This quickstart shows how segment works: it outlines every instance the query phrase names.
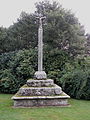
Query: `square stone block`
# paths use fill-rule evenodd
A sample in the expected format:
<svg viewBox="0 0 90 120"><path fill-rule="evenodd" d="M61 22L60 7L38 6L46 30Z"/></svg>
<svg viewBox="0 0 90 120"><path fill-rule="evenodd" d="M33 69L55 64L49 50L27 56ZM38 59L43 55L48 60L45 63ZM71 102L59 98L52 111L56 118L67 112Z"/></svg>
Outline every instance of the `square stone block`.
<svg viewBox="0 0 90 120"><path fill-rule="evenodd" d="M47 75L46 75L45 71L36 71L34 75L34 78L38 80L45 79L46 80L47 79Z"/></svg>
<svg viewBox="0 0 90 120"><path fill-rule="evenodd" d="M28 87L24 86L26 87L21 87L18 92L19 95L22 96L46 96L55 95L59 95L63 92L62 91L61 87L60 87L57 85L55 83L53 87L30 87L26 86Z"/></svg>
<svg viewBox="0 0 90 120"><path fill-rule="evenodd" d="M54 81L52 79L42 80L35 80L31 79L26 81L28 82L26 84L30 87L50 87L54 85Z"/></svg>
<svg viewBox="0 0 90 120"><path fill-rule="evenodd" d="M68 106L69 104L68 103L68 99L71 97L69 96L63 92L61 95L57 96L31 96L33 97L27 96L29 97L25 96L23 97L22 95L21 97L16 95L11 98L14 100L14 107L33 107L48 106Z"/></svg>

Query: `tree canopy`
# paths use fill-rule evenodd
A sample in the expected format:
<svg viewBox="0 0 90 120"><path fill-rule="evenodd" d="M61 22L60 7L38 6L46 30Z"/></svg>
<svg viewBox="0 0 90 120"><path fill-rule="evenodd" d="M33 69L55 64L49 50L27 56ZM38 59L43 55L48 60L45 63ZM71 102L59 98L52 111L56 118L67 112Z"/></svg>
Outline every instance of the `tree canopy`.
<svg viewBox="0 0 90 120"><path fill-rule="evenodd" d="M21 49L26 48L26 49L33 48L37 47L37 38L38 22L36 18L37 15L41 13L41 14L46 16L46 20L44 26L43 24L44 30L44 45L45 47L49 47L51 49L55 48L60 49L66 51L72 56L76 56L79 54L83 54L84 52L84 44L86 39L85 36L85 32L83 27L73 13L69 10L65 10L59 3L55 2L51 3L48 1L43 1L35 4L36 6L36 10L33 14L29 14L24 12L22 12L16 23L15 23L6 30L7 29L1 28L4 29L4 30L0 32L0 44L2 41L2 47L0 51L0 53L17 50ZM6 47L3 47L4 46Z"/></svg>

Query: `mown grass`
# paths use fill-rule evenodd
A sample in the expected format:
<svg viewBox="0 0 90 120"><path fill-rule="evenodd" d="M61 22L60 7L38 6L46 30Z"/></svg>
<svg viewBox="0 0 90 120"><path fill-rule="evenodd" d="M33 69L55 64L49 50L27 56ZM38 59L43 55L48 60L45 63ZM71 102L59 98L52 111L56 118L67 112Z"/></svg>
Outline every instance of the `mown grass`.
<svg viewBox="0 0 90 120"><path fill-rule="evenodd" d="M70 99L69 102L71 105L71 107L50 107L34 108L15 108L11 107L13 106L13 101L11 99L12 95L8 94L0 94L0 120L90 120L90 101L80 100Z"/></svg>

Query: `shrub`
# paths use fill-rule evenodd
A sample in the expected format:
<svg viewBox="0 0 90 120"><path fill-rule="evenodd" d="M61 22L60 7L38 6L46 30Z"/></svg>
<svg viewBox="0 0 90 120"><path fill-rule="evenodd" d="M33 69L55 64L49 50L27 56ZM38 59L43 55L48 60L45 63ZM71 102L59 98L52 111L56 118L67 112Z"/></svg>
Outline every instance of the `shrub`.
<svg viewBox="0 0 90 120"><path fill-rule="evenodd" d="M54 50L51 49L47 50L47 48L46 48L44 56L44 62L45 70L48 74L50 71L56 71L54 72L58 71L56 72L61 71L64 69L65 63L69 61L69 59L70 59L68 54L65 52L61 50L57 49L52 49Z"/></svg>
<svg viewBox="0 0 90 120"><path fill-rule="evenodd" d="M19 86L18 82L19 82L11 72L11 70L6 69L2 71L0 78L0 92L9 93L13 93L17 91L18 89L18 84Z"/></svg>
<svg viewBox="0 0 90 120"><path fill-rule="evenodd" d="M6 93L13 93L17 92L18 89L24 84L25 84L27 79L32 78L33 78L34 72L37 71L37 51L33 49L28 50L24 49L25 50L21 50L14 52L7 53L0 55L0 91ZM61 77L62 73L61 71L65 68L64 67L65 64L68 60L68 56L65 52L55 49L51 50L47 50L47 48L44 54L44 64L45 68L44 68L47 73L48 77L54 79L55 81L55 82Z"/></svg>
<svg viewBox="0 0 90 120"><path fill-rule="evenodd" d="M54 82L61 86L62 86L63 90L72 97L80 99L90 99L90 71L89 69L90 67L89 62L90 64L90 59L89 57L84 59L78 59L72 62L70 58L66 52L56 49L51 50L50 48L44 50L44 64L45 68L44 68L47 73L48 77L54 79ZM32 78L34 74L35 71L37 71L37 50L32 49L28 50L24 49L25 50L14 51L16 52L11 52L0 55L0 92L7 93L13 93L17 92L20 87L24 84L26 83L27 79Z"/></svg>
<svg viewBox="0 0 90 120"><path fill-rule="evenodd" d="M34 50L19 50L21 51L6 53L1 55L0 58L0 69L1 67L0 72L0 92L7 93L13 93L17 92L20 87L27 82L26 81L26 80L32 77L35 71L34 69L36 65L35 62L36 64L35 59L36 61L35 52Z"/></svg>
<svg viewBox="0 0 90 120"><path fill-rule="evenodd" d="M18 78L23 77L23 79L27 79L33 77L33 75L35 71L34 68L35 70L35 66L37 66L35 60L36 60L35 56L35 52L32 48L32 50L21 50L16 53L15 60L13 62L13 68L12 66L13 73L15 73Z"/></svg>
<svg viewBox="0 0 90 120"><path fill-rule="evenodd" d="M69 72L64 75L63 76L60 80L62 83L62 87L64 91L72 97L74 98L81 99L90 99L90 70L86 71L75 69L77 70L75 70L71 72Z"/></svg>

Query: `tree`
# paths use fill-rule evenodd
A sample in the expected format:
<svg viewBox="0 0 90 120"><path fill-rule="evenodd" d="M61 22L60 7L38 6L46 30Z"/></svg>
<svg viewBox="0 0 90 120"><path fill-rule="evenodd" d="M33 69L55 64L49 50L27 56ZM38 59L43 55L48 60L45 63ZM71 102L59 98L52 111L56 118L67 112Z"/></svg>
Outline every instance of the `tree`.
<svg viewBox="0 0 90 120"><path fill-rule="evenodd" d="M40 14L47 16L47 22L46 20L47 26L44 27L44 43L45 43L49 44L51 48L57 48L62 50L66 50L69 54L73 56L78 56L76 55L84 53L84 44L86 39L84 33L85 35L84 27L80 25L80 24L78 20L70 10L66 10L62 8L63 7L56 2L53 2L52 4L48 1L41 1L43 2L36 3L36 7L37 9L35 13L38 14L42 13Z"/></svg>
<svg viewBox="0 0 90 120"><path fill-rule="evenodd" d="M0 53L2 53L6 51L7 49L7 45L6 47L7 42L7 38L6 40L7 36L7 29L2 27L0 27Z"/></svg>
<svg viewBox="0 0 90 120"><path fill-rule="evenodd" d="M86 48L86 54L90 56L90 34L86 34L86 38L87 38L85 46Z"/></svg>
<svg viewBox="0 0 90 120"><path fill-rule="evenodd" d="M37 42L36 43L37 36L36 32L37 34L37 28L36 19L34 15L32 14L28 14L24 12L22 12L20 16L21 17L16 20L19 22L13 24L15 25L11 26L10 27L8 30L9 36L10 37L9 39L13 38L12 39L13 41L13 45L16 45L14 49L16 48L17 49L27 48L27 49L31 47L33 47L31 48L35 47Z"/></svg>
<svg viewBox="0 0 90 120"><path fill-rule="evenodd" d="M28 14L24 12L22 12L16 23L8 28L7 33L7 41L10 41L7 43L9 47L7 51L12 51L21 49L26 48L26 49L33 48L37 47L37 36L38 25L37 21L36 16L41 13L41 14L46 16L46 22L45 20L46 25L44 25L44 46L45 48L49 47L49 50L52 50L54 48L59 50L63 50L67 52L71 56L76 57L77 55L84 54L84 44L86 39L84 34L85 34L84 28L81 25L78 20L73 13L69 10L65 10L59 3L55 2L51 3L48 1L44 1L36 3L36 11L32 14Z"/></svg>

